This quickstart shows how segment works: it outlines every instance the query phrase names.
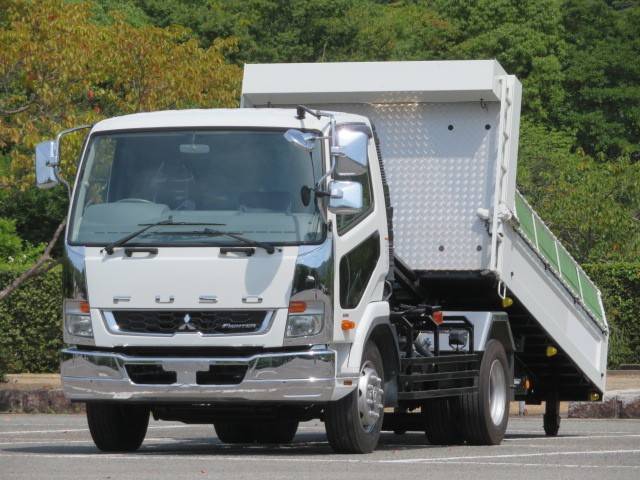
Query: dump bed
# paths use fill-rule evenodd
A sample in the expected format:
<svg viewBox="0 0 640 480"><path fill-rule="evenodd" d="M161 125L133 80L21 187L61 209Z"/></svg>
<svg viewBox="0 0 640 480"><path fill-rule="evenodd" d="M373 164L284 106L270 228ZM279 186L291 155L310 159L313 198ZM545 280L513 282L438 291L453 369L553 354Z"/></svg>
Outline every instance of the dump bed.
<svg viewBox="0 0 640 480"><path fill-rule="evenodd" d="M361 114L369 118L375 126L388 179L394 215L395 252L415 272L446 288L493 285L495 295L514 297L516 302L512 325L515 334L540 329L540 346L550 342L558 346L569 370L575 369L591 387L604 391L607 348L607 325L599 291L515 188L521 95L521 84L514 76L508 75L496 61L377 62L355 63L245 65L242 99L243 107L308 105L330 110ZM540 374L558 379L558 371L566 365L558 363L552 368L547 364ZM539 360L539 351L530 346L530 357L522 355L532 365ZM565 383L563 398L572 398L571 383Z"/></svg>

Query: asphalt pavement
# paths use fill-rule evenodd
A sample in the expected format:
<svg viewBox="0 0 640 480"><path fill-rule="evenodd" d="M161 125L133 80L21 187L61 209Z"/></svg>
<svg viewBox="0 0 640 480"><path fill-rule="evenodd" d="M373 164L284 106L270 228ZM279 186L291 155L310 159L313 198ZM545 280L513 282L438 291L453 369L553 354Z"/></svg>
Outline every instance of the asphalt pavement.
<svg viewBox="0 0 640 480"><path fill-rule="evenodd" d="M145 441L139 452L124 454L104 454L94 447L83 415L0 415L0 479L168 479L234 479L239 478L273 480L284 478L307 479L435 479L496 480L500 479L555 478L584 480L589 478L640 479L640 420L563 419L559 437L544 437L541 417L511 418L507 435L502 445L493 447L475 447L467 446L445 447L428 445L423 434L413 433L400 436L385 432L377 452L367 455L336 455L331 452L321 422L302 423L293 444L278 446L230 446L219 443L211 426L152 421Z"/></svg>

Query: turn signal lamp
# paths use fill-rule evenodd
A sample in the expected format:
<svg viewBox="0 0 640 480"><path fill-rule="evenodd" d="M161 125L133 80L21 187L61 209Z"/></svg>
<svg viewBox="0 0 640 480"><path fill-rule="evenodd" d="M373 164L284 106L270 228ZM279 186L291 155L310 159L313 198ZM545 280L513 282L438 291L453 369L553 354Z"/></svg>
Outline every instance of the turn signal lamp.
<svg viewBox="0 0 640 480"><path fill-rule="evenodd" d="M351 330L355 328L356 327L356 323L354 321L346 319L343 319L341 323L341 327L343 331Z"/></svg>
<svg viewBox="0 0 640 480"><path fill-rule="evenodd" d="M81 313L88 314L90 313L90 308L89 303L85 301L81 301L80 303L79 301L79 310Z"/></svg>
<svg viewBox="0 0 640 480"><path fill-rule="evenodd" d="M589 396L589 400L592 401L598 401L600 398L600 394L597 392L590 392Z"/></svg>
<svg viewBox="0 0 640 480"><path fill-rule="evenodd" d="M513 305L514 302L512 298L508 297L506 297L502 299L502 306L503 308L507 308Z"/></svg>
<svg viewBox="0 0 640 480"><path fill-rule="evenodd" d="M557 348L553 346L547 346L546 351L546 355L547 357L551 357L555 356L558 352Z"/></svg>
<svg viewBox="0 0 640 480"><path fill-rule="evenodd" d="M306 302L300 301L291 301L289 305L289 313L291 314L300 313L304 313L306 310L307 306Z"/></svg>
<svg viewBox="0 0 640 480"><path fill-rule="evenodd" d="M438 325L442 324L443 322L443 312L438 310L431 313L433 314L431 315L434 322Z"/></svg>

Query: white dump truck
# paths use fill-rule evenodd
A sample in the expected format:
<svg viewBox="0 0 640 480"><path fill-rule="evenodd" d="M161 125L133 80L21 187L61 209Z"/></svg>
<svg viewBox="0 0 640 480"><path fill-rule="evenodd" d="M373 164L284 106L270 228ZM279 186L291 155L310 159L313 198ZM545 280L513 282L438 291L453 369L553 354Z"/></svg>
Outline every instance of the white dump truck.
<svg viewBox="0 0 640 480"><path fill-rule="evenodd" d="M510 400L546 404L544 431L558 433L560 400L598 401L605 385L608 329L599 291L515 188L522 85L495 61L400 62L246 65L240 109L155 111L107 119L89 127L73 188L64 247L64 342L60 367L64 390L70 400L86 403L88 423L96 446L105 451L133 451L143 443L149 418L213 425L222 443L281 443L293 440L299 422L319 418L325 423L329 443L336 452L367 453L376 448L381 431L424 431L432 444L498 444L506 432ZM40 144L36 151L37 183L44 187L58 184L62 131L56 140Z"/></svg>

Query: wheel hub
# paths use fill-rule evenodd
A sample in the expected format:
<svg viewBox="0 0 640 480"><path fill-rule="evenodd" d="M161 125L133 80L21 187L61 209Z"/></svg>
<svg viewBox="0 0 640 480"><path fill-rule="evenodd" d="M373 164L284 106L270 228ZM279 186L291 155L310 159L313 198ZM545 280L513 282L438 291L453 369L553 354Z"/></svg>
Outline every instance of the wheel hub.
<svg viewBox="0 0 640 480"><path fill-rule="evenodd" d="M382 413L384 406L383 397L384 391L382 388L382 380L371 362L367 361L362 367L358 384L358 407L361 426L367 432L372 430L378 421Z"/></svg>
<svg viewBox="0 0 640 480"><path fill-rule="evenodd" d="M506 405L506 378L503 366L498 359L494 359L491 365L489 379L489 403L492 422L497 426L501 424L505 415Z"/></svg>

